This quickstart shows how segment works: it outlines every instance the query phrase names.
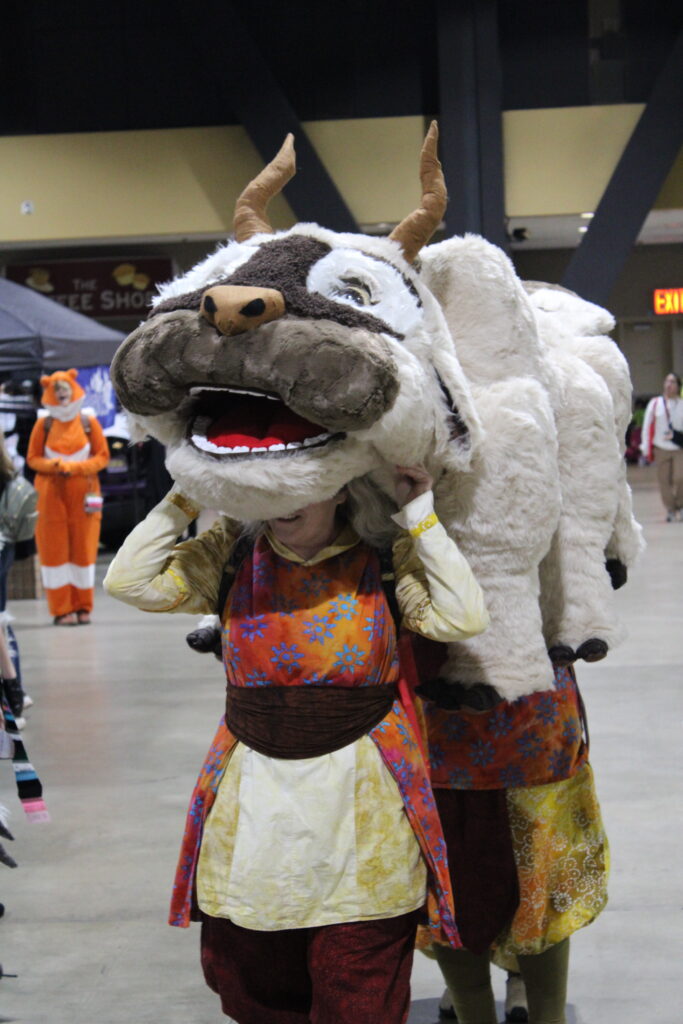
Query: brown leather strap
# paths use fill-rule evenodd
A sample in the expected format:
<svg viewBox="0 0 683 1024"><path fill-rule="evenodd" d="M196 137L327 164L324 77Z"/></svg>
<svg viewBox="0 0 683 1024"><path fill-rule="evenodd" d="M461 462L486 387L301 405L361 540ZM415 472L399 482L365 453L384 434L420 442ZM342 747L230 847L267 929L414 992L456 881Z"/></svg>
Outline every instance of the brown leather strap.
<svg viewBox="0 0 683 1024"><path fill-rule="evenodd" d="M327 686L272 686L242 687L227 685L226 724L233 735L252 749L268 756L286 759L301 759L330 753L351 743L367 733L383 719L390 710L396 695L394 686L373 686L354 688Z"/></svg>

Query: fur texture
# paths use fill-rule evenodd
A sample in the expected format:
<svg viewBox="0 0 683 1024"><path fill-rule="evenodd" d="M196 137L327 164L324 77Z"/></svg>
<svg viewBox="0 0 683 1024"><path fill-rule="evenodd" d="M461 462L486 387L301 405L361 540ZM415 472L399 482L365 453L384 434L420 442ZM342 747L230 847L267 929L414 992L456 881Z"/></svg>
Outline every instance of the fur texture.
<svg viewBox="0 0 683 1024"><path fill-rule="evenodd" d="M541 288L528 295L505 254L482 239L470 235L425 248L419 275L393 240L332 232L304 223L287 232L228 243L181 278L162 287L153 314L122 346L111 369L122 402L132 413L134 436L153 435L168 447L168 471L195 501L242 520L267 519L332 496L351 480L360 531L376 542L392 532L382 526L395 464L424 463L434 476L437 513L466 556L484 590L492 624L485 634L451 647L445 673L453 682L490 684L508 700L553 685L547 645L564 644L575 650L596 636L612 647L619 637L604 560L606 551L634 555L634 533L619 527L624 491L617 434L628 394L622 367L608 357L603 336L610 315L589 304L547 297ZM309 445L214 449L198 446L193 424L205 389L221 389L226 409L236 402L232 392L254 390L254 404L276 397L322 435ZM200 314L205 289L227 283L277 289L286 297L283 317L229 337L219 335Z"/></svg>

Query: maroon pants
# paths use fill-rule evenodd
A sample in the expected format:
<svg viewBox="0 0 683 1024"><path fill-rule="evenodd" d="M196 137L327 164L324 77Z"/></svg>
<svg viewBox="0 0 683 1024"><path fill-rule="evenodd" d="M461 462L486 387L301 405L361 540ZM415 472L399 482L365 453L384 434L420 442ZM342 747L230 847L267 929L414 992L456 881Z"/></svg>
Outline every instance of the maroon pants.
<svg viewBox="0 0 683 1024"><path fill-rule="evenodd" d="M407 1018L410 1001L410 977L419 911L394 918L300 929L264 932L239 927L228 920L202 916L201 961L207 984L220 996L223 1012L241 1024L365 1024L403 1024Z"/></svg>

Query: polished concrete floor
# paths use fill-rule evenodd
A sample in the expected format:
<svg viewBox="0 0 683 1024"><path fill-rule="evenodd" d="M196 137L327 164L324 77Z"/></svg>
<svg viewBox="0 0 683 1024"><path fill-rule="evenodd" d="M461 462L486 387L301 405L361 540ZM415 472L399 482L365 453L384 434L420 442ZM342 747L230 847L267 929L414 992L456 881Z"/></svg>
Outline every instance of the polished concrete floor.
<svg viewBox="0 0 683 1024"><path fill-rule="evenodd" d="M168 928L164 919L188 795L221 709L223 686L217 662L192 653L183 642L190 618L143 615L98 593L94 625L72 629L52 628L42 601L14 601L27 688L36 701L24 734L29 753L42 778L52 819L50 824L26 824L14 788L10 763L0 763L0 800L11 808L17 870L0 867L0 898L7 908L0 926L0 963L19 977L0 980L0 1022L48 1024L218 1024L224 1018L213 994L204 987L197 960L198 932ZM568 1018L572 1024L679 1024L683 1019L683 911L681 734L683 699L683 523L666 524L648 472L638 472L634 481L636 507L650 546L643 560L617 598L631 637L602 663L581 669L580 678L591 724L592 758L613 855L610 904L600 919L573 939ZM442 986L435 965L420 955L415 961L411 1023L433 1024ZM496 983L502 995L503 975L497 971Z"/></svg>

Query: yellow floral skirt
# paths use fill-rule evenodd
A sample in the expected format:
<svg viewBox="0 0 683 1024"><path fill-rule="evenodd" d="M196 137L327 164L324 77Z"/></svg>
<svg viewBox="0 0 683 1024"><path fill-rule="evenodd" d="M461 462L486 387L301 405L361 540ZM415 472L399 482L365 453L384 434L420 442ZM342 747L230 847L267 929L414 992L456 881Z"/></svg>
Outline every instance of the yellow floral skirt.
<svg viewBox="0 0 683 1024"><path fill-rule="evenodd" d="M596 794L591 766L586 762L571 779L540 786L506 790L513 848L519 879L520 901L513 919L494 944L493 961L506 969L516 970L518 954L538 954L594 920L606 905L609 867L609 847Z"/></svg>
<svg viewBox="0 0 683 1024"><path fill-rule="evenodd" d="M491 954L494 962L507 970L518 970L517 955L537 954L566 938L595 919L607 904L607 882L609 871L609 848L595 789L592 769L586 762L571 778L554 783L526 788L510 788L506 792L513 849L517 869L520 895L519 905L510 923L496 939ZM420 927L417 946L430 956L431 939L427 929Z"/></svg>

